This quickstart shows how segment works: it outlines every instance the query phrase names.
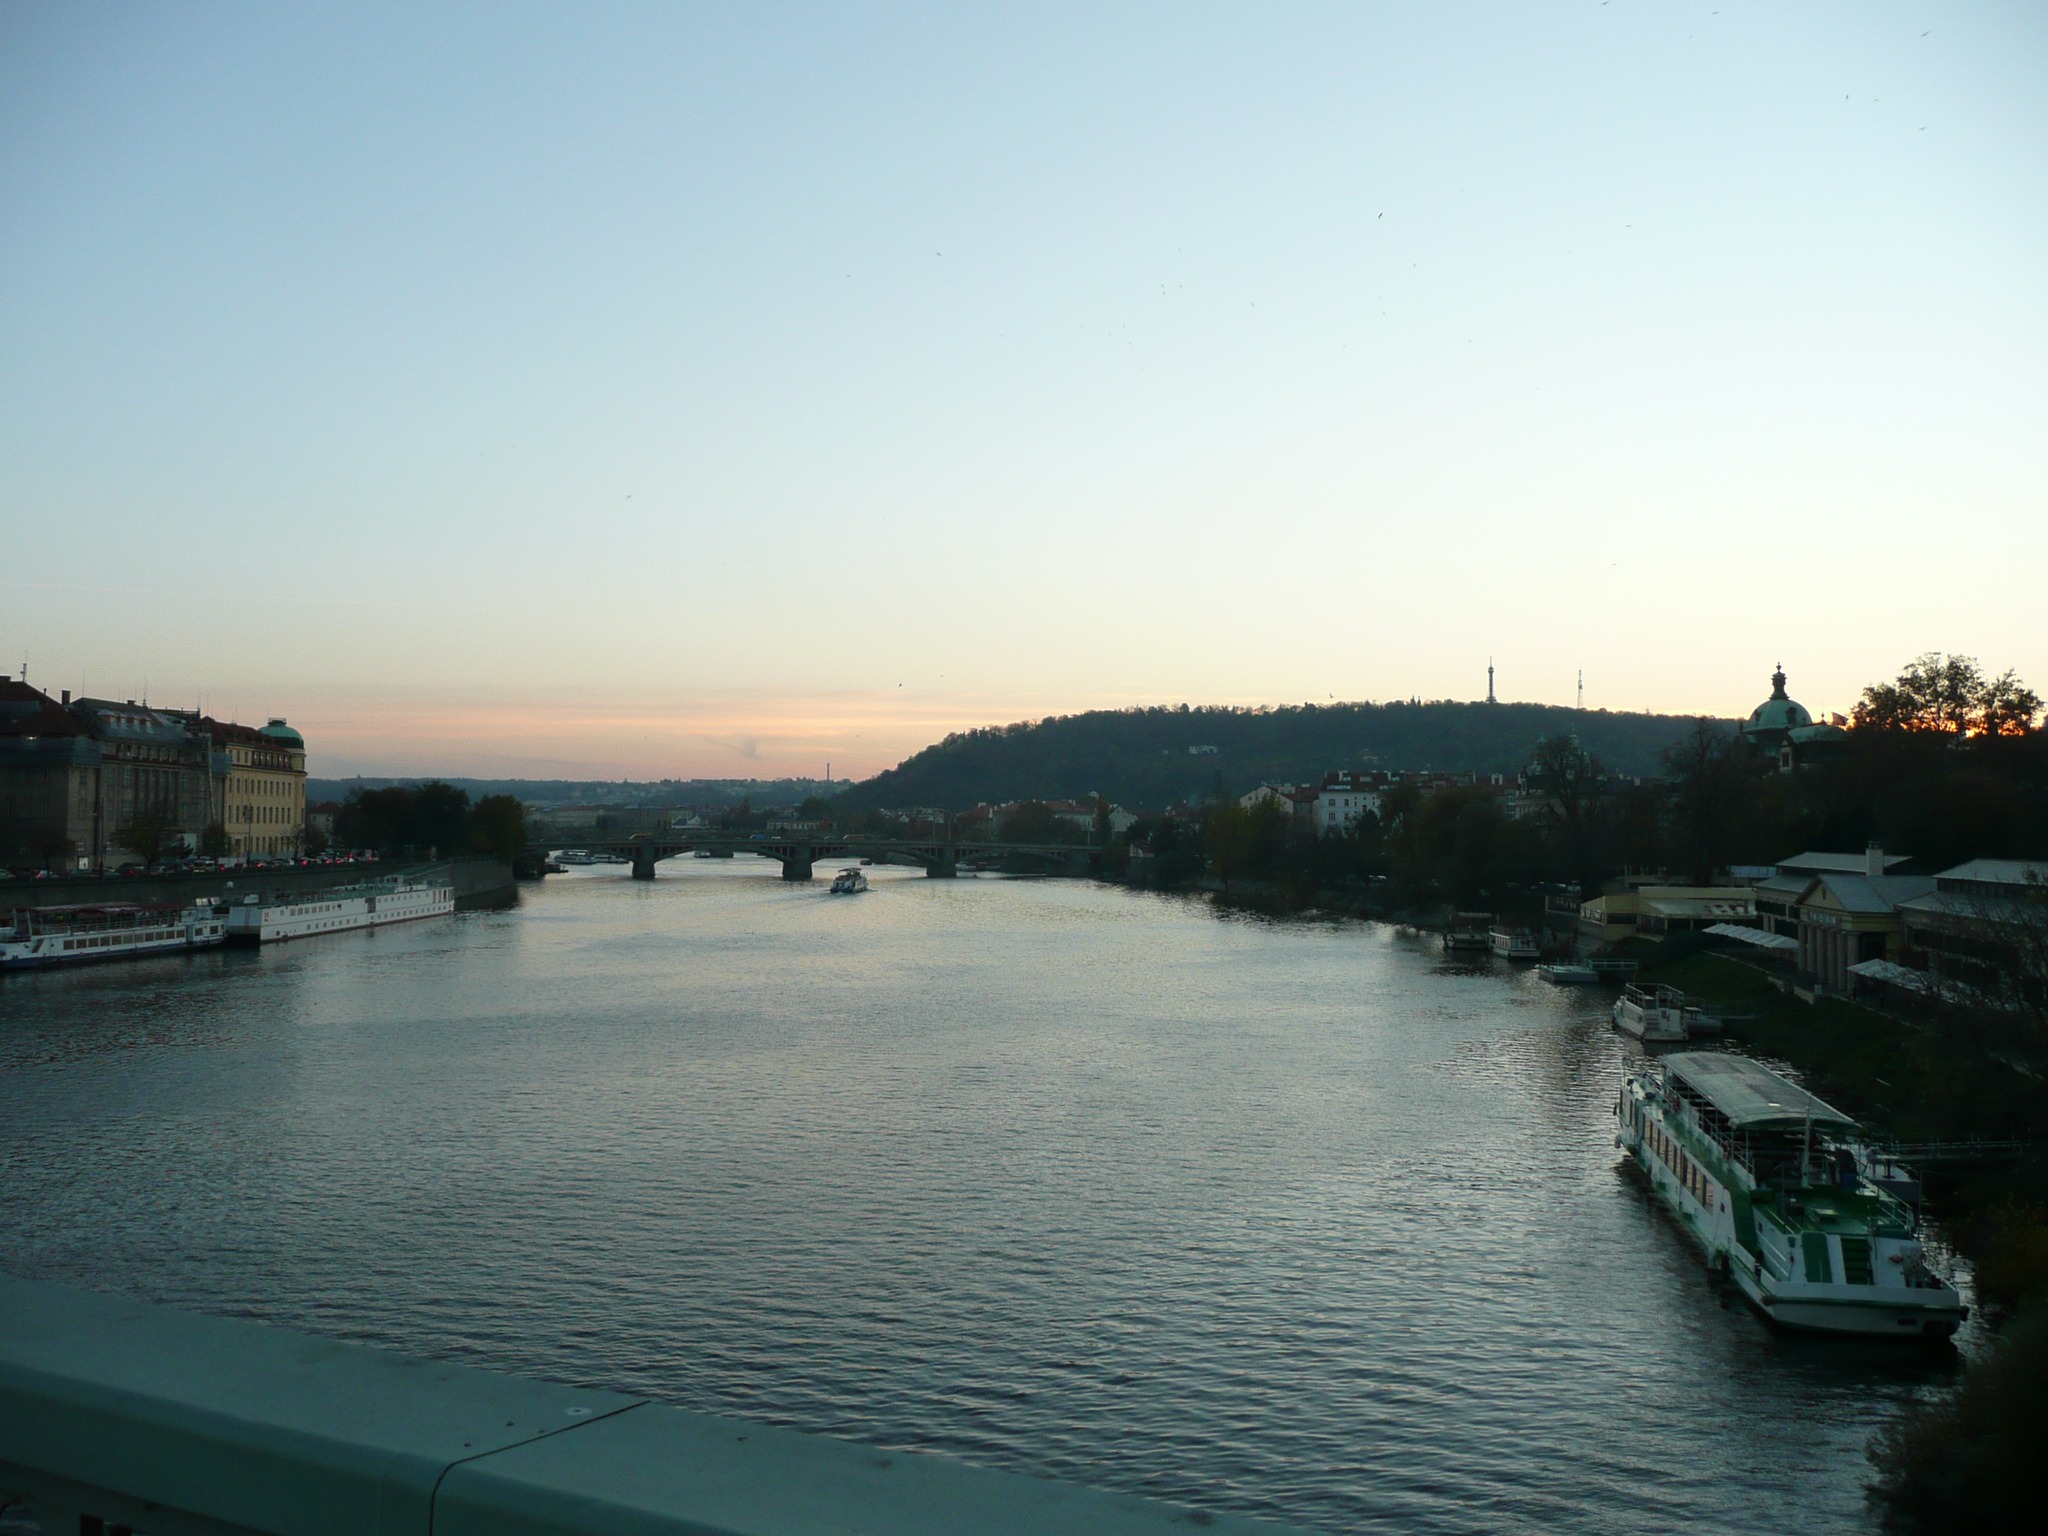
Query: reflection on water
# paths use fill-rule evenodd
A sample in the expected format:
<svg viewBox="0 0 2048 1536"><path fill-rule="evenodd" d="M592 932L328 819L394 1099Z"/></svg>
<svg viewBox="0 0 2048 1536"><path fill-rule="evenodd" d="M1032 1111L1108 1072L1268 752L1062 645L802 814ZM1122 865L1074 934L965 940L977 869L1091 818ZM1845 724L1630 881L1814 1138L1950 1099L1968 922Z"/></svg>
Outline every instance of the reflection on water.
<svg viewBox="0 0 2048 1536"><path fill-rule="evenodd" d="M836 899L745 861L672 862L651 886L604 868L551 879L513 911L284 946L0 981L0 1215L9 1269L877 1442L1344 1531L1754 1531L1780 1517L1809 1530L1863 1527L1863 1445L1886 1413L1942 1374L1925 1356L1776 1338L1724 1295L1617 1165L1609 1113L1625 1047L1605 1026L1605 999L1492 966L1445 968L1429 946L1386 928L1217 916L1200 903L1063 882L931 881L878 869L868 895Z"/></svg>

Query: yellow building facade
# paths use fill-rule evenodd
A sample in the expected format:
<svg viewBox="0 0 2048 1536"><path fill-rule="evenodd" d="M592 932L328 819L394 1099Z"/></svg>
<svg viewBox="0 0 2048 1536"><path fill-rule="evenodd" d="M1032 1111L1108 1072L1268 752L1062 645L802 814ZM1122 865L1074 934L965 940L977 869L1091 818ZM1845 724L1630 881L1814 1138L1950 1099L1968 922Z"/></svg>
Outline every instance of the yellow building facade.
<svg viewBox="0 0 2048 1536"><path fill-rule="evenodd" d="M216 818L226 835L226 853L235 856L295 856L303 852L306 812L305 746L301 736L282 719L272 719L261 729L215 722L213 728L216 763Z"/></svg>

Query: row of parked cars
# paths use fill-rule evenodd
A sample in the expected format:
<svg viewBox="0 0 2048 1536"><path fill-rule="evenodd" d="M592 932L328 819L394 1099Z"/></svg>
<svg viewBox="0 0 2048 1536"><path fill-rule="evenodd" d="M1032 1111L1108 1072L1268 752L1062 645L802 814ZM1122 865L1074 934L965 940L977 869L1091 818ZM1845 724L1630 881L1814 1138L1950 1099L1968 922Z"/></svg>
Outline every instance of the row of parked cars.
<svg viewBox="0 0 2048 1536"><path fill-rule="evenodd" d="M373 852L351 852L301 856L269 855L218 858L198 856L161 860L153 866L138 863L96 872L41 869L0 870L0 880L46 880L92 878L136 878L148 876L204 875L246 869L278 870L375 863L378 856Z"/></svg>

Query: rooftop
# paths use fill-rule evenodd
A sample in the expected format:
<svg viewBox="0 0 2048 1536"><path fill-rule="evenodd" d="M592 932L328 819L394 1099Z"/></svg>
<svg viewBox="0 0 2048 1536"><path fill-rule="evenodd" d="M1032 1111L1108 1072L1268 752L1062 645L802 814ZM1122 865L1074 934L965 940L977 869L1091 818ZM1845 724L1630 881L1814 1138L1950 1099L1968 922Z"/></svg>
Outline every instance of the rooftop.
<svg viewBox="0 0 2048 1536"><path fill-rule="evenodd" d="M1781 876L1801 873L1814 874L1833 872L1867 874L1869 853L1837 853L1808 851L1778 862L1776 869ZM1910 856L1881 854L1882 866L1887 872L1910 861Z"/></svg>
<svg viewBox="0 0 2048 1536"><path fill-rule="evenodd" d="M1849 913L1880 914L1893 912L1905 903L1929 894L1935 890L1934 877L1897 875L1873 877L1860 874L1827 873L1819 876L1817 882L1841 909Z"/></svg>
<svg viewBox="0 0 2048 1536"><path fill-rule="evenodd" d="M1854 1128L1856 1121L1751 1058L1720 1052L1684 1052L1663 1057L1665 1070L1691 1086L1737 1129L1797 1129L1807 1125L1843 1129Z"/></svg>
<svg viewBox="0 0 2048 1536"><path fill-rule="evenodd" d="M1965 882L2023 887L2033 884L2048 884L2048 862L2033 862L2022 860L1978 858L1939 872L1936 877L1937 884L1945 886L1946 882Z"/></svg>

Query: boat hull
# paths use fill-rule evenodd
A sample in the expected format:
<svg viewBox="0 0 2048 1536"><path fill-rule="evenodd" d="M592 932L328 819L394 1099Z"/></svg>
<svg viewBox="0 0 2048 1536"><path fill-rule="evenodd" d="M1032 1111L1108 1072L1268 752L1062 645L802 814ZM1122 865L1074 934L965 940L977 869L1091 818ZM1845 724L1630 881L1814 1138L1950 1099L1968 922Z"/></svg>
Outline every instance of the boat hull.
<svg viewBox="0 0 2048 1536"><path fill-rule="evenodd" d="M1967 1315L1963 1308L1933 1300L1923 1304L1889 1299L1852 1302L1830 1297L1802 1298L1774 1294L1740 1269L1739 1262L1731 1264L1731 1275L1747 1301L1771 1325L1793 1332L1907 1340L1946 1340L1952 1337Z"/></svg>
<svg viewBox="0 0 2048 1536"><path fill-rule="evenodd" d="M148 941L84 952L64 953L38 953L26 945L8 944L0 947L0 970L24 971L136 958L152 955L173 954L219 947L225 935L216 933L210 936L190 936Z"/></svg>
<svg viewBox="0 0 2048 1536"><path fill-rule="evenodd" d="M0 970L15 971L36 970L213 948L224 942L226 922L212 907L200 906L138 922L111 926L35 928L36 916L32 911L27 926L17 928L12 937L0 939Z"/></svg>

